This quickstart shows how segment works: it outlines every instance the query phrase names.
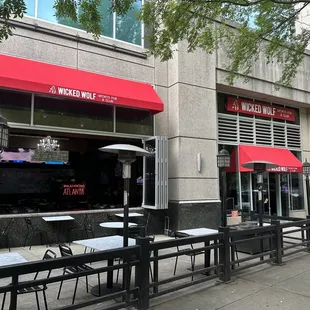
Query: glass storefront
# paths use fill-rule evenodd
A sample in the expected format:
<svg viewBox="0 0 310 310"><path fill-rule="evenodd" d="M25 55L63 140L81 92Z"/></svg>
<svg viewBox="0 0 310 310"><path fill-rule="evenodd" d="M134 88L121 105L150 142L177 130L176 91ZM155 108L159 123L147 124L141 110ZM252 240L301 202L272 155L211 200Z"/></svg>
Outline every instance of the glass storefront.
<svg viewBox="0 0 310 310"><path fill-rule="evenodd" d="M289 216L291 211L304 210L303 174L299 173L289 173L265 172L263 175L263 191L264 213L270 215L276 214L280 216ZM242 210L242 209L258 211L258 200L257 179L256 174L249 172L227 172L227 210ZM222 149L223 145L219 145L219 149ZM227 146L224 147L228 150Z"/></svg>
<svg viewBox="0 0 310 310"><path fill-rule="evenodd" d="M238 145L249 145L289 149L301 162L301 141L300 118L299 109L289 106L282 105L278 103L262 101L251 98L244 98L236 95L219 93L217 95L218 117L218 129L219 151L224 146L227 151L231 154ZM266 172L263 176L263 192L264 212L271 215L276 214L284 216L289 216L290 212L304 209L303 177L301 173ZM250 172L239 172L239 167L235 171L227 172L227 209L247 209L257 211L258 205L258 199L257 182L255 174ZM238 161L238 157L234 160Z"/></svg>

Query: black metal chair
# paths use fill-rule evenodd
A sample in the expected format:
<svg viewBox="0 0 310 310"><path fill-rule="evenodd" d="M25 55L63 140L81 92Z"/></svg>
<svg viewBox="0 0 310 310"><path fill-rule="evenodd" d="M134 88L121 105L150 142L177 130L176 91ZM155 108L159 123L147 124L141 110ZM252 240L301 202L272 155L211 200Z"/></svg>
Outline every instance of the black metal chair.
<svg viewBox="0 0 310 310"><path fill-rule="evenodd" d="M189 253L183 254L190 257L191 261L191 271L194 271L195 266L195 262L196 256L203 254L204 254L204 251L200 251L200 252ZM192 244L191 243L189 248L179 248L181 247L177 246L177 252L179 253L190 250L194 250L194 248ZM189 235L185 233L177 232L175 232L175 239L186 238L184 237L189 237ZM177 266L178 260L178 256L176 256L175 264L174 269L174 276L176 273ZM193 282L193 275L192 277L191 276Z"/></svg>
<svg viewBox="0 0 310 310"><path fill-rule="evenodd" d="M26 245L29 238L30 242L29 250L31 250L32 245L31 242L32 242L34 237L38 235L40 236L40 241L42 245L43 243L43 235L45 238L46 247L48 247L48 237L47 232L40 229L36 229L33 225L30 218L25 218L26 228L27 226L27 231L24 243L24 247L26 247Z"/></svg>
<svg viewBox="0 0 310 310"><path fill-rule="evenodd" d="M31 286L21 289L17 290L17 295L19 295L31 293L35 293L36 297L37 307L38 310L40 310L40 307L38 293L42 291L45 307L45 309L48 310L48 308L46 296L47 285L45 284L43 285L39 285ZM56 254L52 251L51 250L47 250L43 256L43 260L51 259L55 259L56 258ZM1 310L4 310L6 295L6 293L4 293ZM37 272L35 275L34 280L36 280L40 272ZM49 278L51 273L51 270L49 270L47 276L47 278Z"/></svg>
<svg viewBox="0 0 310 310"><path fill-rule="evenodd" d="M73 227L70 231L70 239L69 246L73 240L73 236L78 234L82 235L82 238L86 237L84 238L88 239L91 238L95 238L95 236L94 232L92 228L92 224L90 222L87 213L84 217L82 224L79 226Z"/></svg>
<svg viewBox="0 0 310 310"><path fill-rule="evenodd" d="M5 245L9 250L10 253L11 249L10 251L9 238L9 231L14 221L13 217L12 220L11 218L5 228L1 231L0 238L0 239L4 239Z"/></svg>
<svg viewBox="0 0 310 310"><path fill-rule="evenodd" d="M151 215L151 213L148 213L148 215L146 219L144 217L143 225L144 223L145 229L145 234L149 239L150 237L151 242L154 242L155 240L155 236L154 234L150 234L149 231L149 223Z"/></svg>
<svg viewBox="0 0 310 310"><path fill-rule="evenodd" d="M84 271L93 270L93 268L85 264L77 266L70 266L64 267L63 271L63 275L68 274L77 274L77 275L74 292L72 300L72 304L74 304L77 288L79 277L80 279L79 273ZM60 252L62 257L69 257L73 255L73 253L70 247L63 244L59 245ZM62 287L63 281L61 281L57 298L59 300ZM100 288L100 276L98 272L98 274L99 295L101 295ZM88 294L88 277L86 274L86 290Z"/></svg>

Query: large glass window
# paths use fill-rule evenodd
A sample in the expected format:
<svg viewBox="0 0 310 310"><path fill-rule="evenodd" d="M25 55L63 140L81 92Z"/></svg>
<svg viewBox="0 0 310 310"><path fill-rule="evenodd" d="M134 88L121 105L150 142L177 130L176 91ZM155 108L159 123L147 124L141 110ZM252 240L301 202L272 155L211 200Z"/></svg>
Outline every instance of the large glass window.
<svg viewBox="0 0 310 310"><path fill-rule="evenodd" d="M123 133L135 134L148 135L153 135L153 118L150 111L134 109L126 108L122 108L116 107L116 132Z"/></svg>
<svg viewBox="0 0 310 310"><path fill-rule="evenodd" d="M142 6L142 2L141 0L137 0L133 6L133 7L126 15L122 16L117 16L116 23L116 38L120 40L124 41L138 45L141 45L141 38L142 40L141 31L141 22L138 21L136 17L137 14L140 10Z"/></svg>
<svg viewBox="0 0 310 310"><path fill-rule="evenodd" d="M142 5L142 0L136 0L131 10L123 16L116 16L116 14L110 11L111 3L112 0L102 0L99 9L102 16L102 35L137 45L142 45L142 31L141 22L137 20L137 14L140 10ZM60 18L55 16L54 0L27 0L25 1L27 8L27 15L54 23L60 24L79 29L83 29L79 23L74 21L69 18Z"/></svg>
<svg viewBox="0 0 310 310"><path fill-rule="evenodd" d="M100 104L79 101L73 100L57 99L40 96L36 96L35 99L34 120L34 124L39 125L52 126L70 128L76 128L90 130L113 132L113 107Z"/></svg>
<svg viewBox="0 0 310 310"><path fill-rule="evenodd" d="M25 4L27 8L27 15L30 16L34 17L35 15L35 0L24 0Z"/></svg>
<svg viewBox="0 0 310 310"><path fill-rule="evenodd" d="M0 90L0 109L3 116L10 122L23 123L30 124L31 114L31 94L14 92L5 90Z"/></svg>

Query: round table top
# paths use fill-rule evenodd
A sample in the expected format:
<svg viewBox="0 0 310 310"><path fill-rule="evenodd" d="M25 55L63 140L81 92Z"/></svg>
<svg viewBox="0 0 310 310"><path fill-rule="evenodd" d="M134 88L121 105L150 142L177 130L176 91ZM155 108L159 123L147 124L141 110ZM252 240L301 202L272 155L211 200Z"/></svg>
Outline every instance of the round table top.
<svg viewBox="0 0 310 310"><path fill-rule="evenodd" d="M110 228L122 228L124 227L124 223L122 222L104 222L99 224L101 227ZM129 222L128 225L129 226L135 226L138 224Z"/></svg>

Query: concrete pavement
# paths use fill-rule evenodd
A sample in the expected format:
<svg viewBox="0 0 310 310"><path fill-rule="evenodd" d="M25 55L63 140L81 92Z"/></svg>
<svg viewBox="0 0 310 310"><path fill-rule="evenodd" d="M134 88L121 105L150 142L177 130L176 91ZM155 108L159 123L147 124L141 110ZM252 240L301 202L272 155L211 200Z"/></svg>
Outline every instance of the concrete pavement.
<svg viewBox="0 0 310 310"><path fill-rule="evenodd" d="M214 285L214 283L210 283L206 286L201 286L194 291L188 292L184 290L172 295L164 297L153 301L150 309L155 310L214 310L218 309L225 310L254 310L265 309L272 310L276 309L287 310L300 309L310 309L310 254L303 253L299 253L287 260L284 265L280 266L270 265L262 265L236 274L231 283Z"/></svg>

